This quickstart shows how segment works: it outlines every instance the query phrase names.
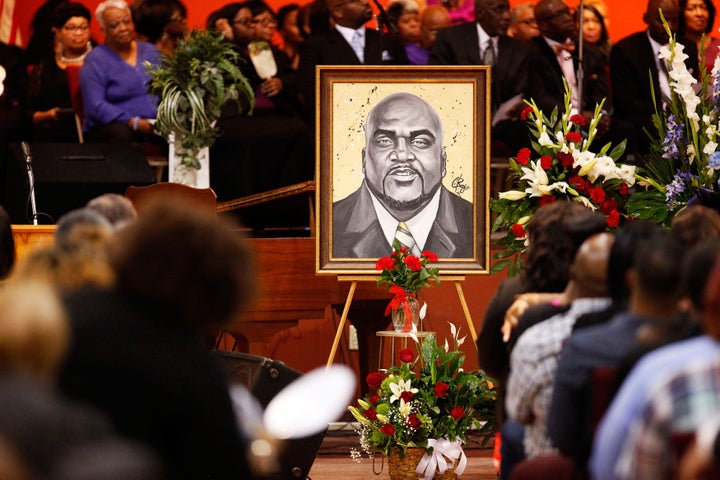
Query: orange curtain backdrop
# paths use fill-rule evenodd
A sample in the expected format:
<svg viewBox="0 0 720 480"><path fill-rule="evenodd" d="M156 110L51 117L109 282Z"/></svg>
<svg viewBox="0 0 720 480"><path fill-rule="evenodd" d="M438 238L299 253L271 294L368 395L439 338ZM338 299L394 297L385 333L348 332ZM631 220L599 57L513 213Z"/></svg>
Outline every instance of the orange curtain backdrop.
<svg viewBox="0 0 720 480"><path fill-rule="evenodd" d="M647 2L643 0L605 0L608 6L610 23L609 30L612 39L616 41L630 34L645 28L642 18ZM188 21L191 26L203 27L208 14L231 0L183 0L188 10ZM15 17L25 45L29 36L29 23L36 9L42 4L45 0L14 0L15 6ZM306 4L311 0L266 0L271 7L276 10L283 5L293 2L300 4ZM93 38L102 42L102 36L97 25L97 21L92 20ZM79 0L93 11L101 0ZM6 14L3 10L0 14L0 24L13 21L6 19ZM579 5L579 0L568 0L568 4L572 7ZM525 0L510 0L510 5L513 6ZM387 4L389 0L381 0L382 4ZM532 0L535 4L538 0ZM4 0L0 0L1 5ZM420 4L425 2L420 0Z"/></svg>

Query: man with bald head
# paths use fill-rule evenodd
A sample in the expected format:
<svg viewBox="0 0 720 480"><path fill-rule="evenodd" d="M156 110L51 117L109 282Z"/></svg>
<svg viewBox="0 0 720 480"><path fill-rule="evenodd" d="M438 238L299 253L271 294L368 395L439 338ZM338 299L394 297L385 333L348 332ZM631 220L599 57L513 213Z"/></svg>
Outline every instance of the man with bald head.
<svg viewBox="0 0 720 480"><path fill-rule="evenodd" d="M409 61L402 41L396 36L383 34L373 29L367 28L365 24L372 19L373 14L368 0L327 0L328 10L333 26L329 31L311 37L301 44L300 50L299 77L301 93L309 111L314 114L315 110L315 67L319 65L408 65Z"/></svg>
<svg viewBox="0 0 720 480"><path fill-rule="evenodd" d="M642 20L648 25L645 31L632 34L616 43L611 50L610 65L614 109L613 120L613 135L616 140L627 138L628 142L626 152L636 157L635 163L642 163L649 150L649 139L642 129L646 129L652 134L656 133L651 120L657 104L660 109L670 92L666 67L658 57L659 48L668 43L668 36L664 29L660 15L661 9L672 33L677 32L679 17L682 13L677 0L649 0ZM698 76L698 52L694 42L678 37L678 42L684 45L687 56L685 63L691 74Z"/></svg>
<svg viewBox="0 0 720 480"><path fill-rule="evenodd" d="M392 250L393 241L397 239L415 255L424 250L432 251L442 258L473 258L473 208L471 203L452 193L441 184L446 172L446 154L443 148L443 128L441 120L434 108L418 96L402 92L384 97L369 113L365 126L366 145L362 152L363 183L357 191L333 204L333 239L331 256L338 258L376 258L388 255Z"/></svg>
<svg viewBox="0 0 720 480"><path fill-rule="evenodd" d="M526 330L520 337L511 355L511 370L507 387L506 405L509 419L525 424L524 447L526 456L530 458L557 453L548 436L546 421L552 396L558 357L566 340L570 335L574 324L579 316L606 308L611 303L607 291L606 275L609 255L614 238L608 232L590 236L580 247L570 268L570 279L564 293L571 302L569 310L554 316Z"/></svg>
<svg viewBox="0 0 720 480"><path fill-rule="evenodd" d="M421 34L420 45L429 52L433 46L437 38L438 31L451 26L451 20L447 9L441 5L429 5L421 11Z"/></svg>

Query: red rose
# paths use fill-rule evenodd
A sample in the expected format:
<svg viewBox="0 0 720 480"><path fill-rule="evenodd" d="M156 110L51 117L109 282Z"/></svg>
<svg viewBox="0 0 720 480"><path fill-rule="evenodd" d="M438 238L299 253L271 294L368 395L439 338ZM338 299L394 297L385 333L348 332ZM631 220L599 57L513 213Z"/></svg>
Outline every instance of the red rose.
<svg viewBox="0 0 720 480"><path fill-rule="evenodd" d="M605 194L604 190L600 187L595 187L589 190L589 194L593 202L597 204L601 204L605 199Z"/></svg>
<svg viewBox="0 0 720 480"><path fill-rule="evenodd" d="M374 405L376 405L380 399L380 396L376 394L373 395L369 397L369 402Z"/></svg>
<svg viewBox="0 0 720 480"><path fill-rule="evenodd" d="M449 385L441 381L440 381L436 383L434 387L434 391L435 395L439 398L443 398L447 397L449 388Z"/></svg>
<svg viewBox="0 0 720 480"><path fill-rule="evenodd" d="M368 374L366 378L366 382L369 387L374 389L379 388L382 383L384 379L384 375L379 372L373 372Z"/></svg>
<svg viewBox="0 0 720 480"><path fill-rule="evenodd" d="M411 255L406 257L405 256L404 263L412 270L410 271L416 272L420 270L421 270L422 266L420 259L415 256Z"/></svg>
<svg viewBox="0 0 720 480"><path fill-rule="evenodd" d="M410 348L407 348L400 350L399 355L400 359L403 363L407 363L412 362L415 356L413 350Z"/></svg>
<svg viewBox="0 0 720 480"><path fill-rule="evenodd" d="M520 224L516 223L514 224L513 224L511 229L513 234L516 238L524 238L526 234L524 227Z"/></svg>
<svg viewBox="0 0 720 480"><path fill-rule="evenodd" d="M384 435L390 436L394 435L396 430L394 426L390 424L384 424L381 428L381 433L386 434Z"/></svg>
<svg viewBox="0 0 720 480"><path fill-rule="evenodd" d="M450 414L455 420L459 420L465 416L465 412L463 408L459 406L455 406L450 412Z"/></svg>
<svg viewBox="0 0 720 480"><path fill-rule="evenodd" d="M575 114L570 117L570 122L581 126L585 126L586 125L586 121L583 115L577 114Z"/></svg>
<svg viewBox="0 0 720 480"><path fill-rule="evenodd" d="M569 178L568 182L576 191L581 192L585 191L587 188L587 182L582 177L578 176L573 176Z"/></svg>
<svg viewBox="0 0 720 480"><path fill-rule="evenodd" d="M391 257L387 256L379 259L376 265L376 270L392 270L394 267L394 261Z"/></svg>
<svg viewBox="0 0 720 480"><path fill-rule="evenodd" d="M520 119L523 121L525 121L527 119L528 115L534 111L533 107L529 106L526 106L522 111L520 115Z"/></svg>
<svg viewBox="0 0 720 480"><path fill-rule="evenodd" d="M529 148L523 148L519 150L519 151L516 158L517 163L521 164L522 165L528 165L531 153L531 152Z"/></svg>
<svg viewBox="0 0 720 480"><path fill-rule="evenodd" d="M568 132L566 136L566 141L569 142L574 143L578 143L580 142L582 138L580 134L576 132Z"/></svg>
<svg viewBox="0 0 720 480"><path fill-rule="evenodd" d="M434 253L430 251L422 251L421 255L426 258L428 262L432 263L438 261L438 256Z"/></svg>
<svg viewBox="0 0 720 480"><path fill-rule="evenodd" d="M407 416L406 419L406 424L410 426L413 430L417 430L420 427L421 423L419 419L415 413L413 413Z"/></svg>
<svg viewBox="0 0 720 480"><path fill-rule="evenodd" d="M614 228L618 226L619 224L620 219L620 215L617 210L613 210L607 217L606 222L608 228Z"/></svg>
<svg viewBox="0 0 720 480"><path fill-rule="evenodd" d="M399 397L407 403L408 403L413 400L412 399L414 395L412 392L408 391L403 391Z"/></svg>
<svg viewBox="0 0 720 480"><path fill-rule="evenodd" d="M623 183L619 186L619 193L622 195L627 195L628 192L628 188L627 184Z"/></svg>
<svg viewBox="0 0 720 480"><path fill-rule="evenodd" d="M543 195L539 200L539 205L542 206L550 204L555 202L556 200L555 196L549 195Z"/></svg>
<svg viewBox="0 0 720 480"><path fill-rule="evenodd" d="M541 167L543 170L547 170L551 168L553 159L551 156L542 156L540 160Z"/></svg>
<svg viewBox="0 0 720 480"><path fill-rule="evenodd" d="M372 420L376 420L377 418L377 414L375 410L376 409L370 408L364 412L364 416L369 419Z"/></svg>
<svg viewBox="0 0 720 480"><path fill-rule="evenodd" d="M612 199L608 199L601 204L600 210L603 214L608 215L612 212L612 211L617 210L617 203L616 201Z"/></svg>
<svg viewBox="0 0 720 480"><path fill-rule="evenodd" d="M571 168L574 162L574 158L571 153L563 152L559 152L558 151L557 156L560 161L561 165L565 168Z"/></svg>

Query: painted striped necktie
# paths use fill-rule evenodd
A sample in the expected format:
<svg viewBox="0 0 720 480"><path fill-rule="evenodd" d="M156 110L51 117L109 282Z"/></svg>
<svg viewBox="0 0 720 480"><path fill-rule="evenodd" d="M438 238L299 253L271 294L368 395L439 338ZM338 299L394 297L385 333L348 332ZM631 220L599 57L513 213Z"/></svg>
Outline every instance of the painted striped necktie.
<svg viewBox="0 0 720 480"><path fill-rule="evenodd" d="M416 256L420 256L420 251L412 235L407 226L404 222L399 222L395 234L395 238L400 244L402 246L406 247L411 254Z"/></svg>

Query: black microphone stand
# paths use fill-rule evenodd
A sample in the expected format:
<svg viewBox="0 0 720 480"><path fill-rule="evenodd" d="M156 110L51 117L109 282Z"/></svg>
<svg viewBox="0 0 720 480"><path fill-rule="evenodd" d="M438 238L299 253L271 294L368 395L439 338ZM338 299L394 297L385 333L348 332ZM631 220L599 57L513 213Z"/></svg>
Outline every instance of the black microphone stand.
<svg viewBox="0 0 720 480"><path fill-rule="evenodd" d="M397 27L390 19L387 12L379 1L380 0L373 0L375 4L379 11L379 15L376 16L377 21L378 25L378 30L382 30L383 28L388 31L395 35L399 34Z"/></svg>
<svg viewBox="0 0 720 480"><path fill-rule="evenodd" d="M35 187L34 176L32 168L32 157L29 146L27 142L21 142L22 151L25 158L29 187L29 196L31 205L32 217L32 225L38 225L38 215L37 211L35 193L34 189Z"/></svg>
<svg viewBox="0 0 720 480"><path fill-rule="evenodd" d="M580 114L582 114L584 104L583 99L584 70L583 63L583 18L584 0L580 0L580 3L578 7L579 11L578 29L578 68L576 72L577 90Z"/></svg>

